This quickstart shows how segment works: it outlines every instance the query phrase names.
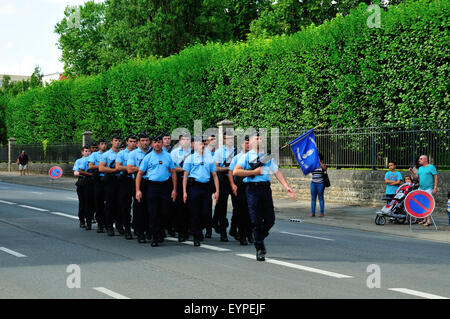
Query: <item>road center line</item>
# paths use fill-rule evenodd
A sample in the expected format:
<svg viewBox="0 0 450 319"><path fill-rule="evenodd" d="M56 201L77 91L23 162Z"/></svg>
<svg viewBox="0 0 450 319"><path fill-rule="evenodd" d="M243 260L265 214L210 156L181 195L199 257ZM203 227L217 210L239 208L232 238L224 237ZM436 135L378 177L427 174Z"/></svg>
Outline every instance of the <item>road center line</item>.
<svg viewBox="0 0 450 319"><path fill-rule="evenodd" d="M52 212L50 213L56 215L70 218L74 219L78 219L78 217L76 216L63 213L57 212Z"/></svg>
<svg viewBox="0 0 450 319"><path fill-rule="evenodd" d="M23 205L18 205L21 207L30 209L40 211L49 211L46 209L44 209L31 206Z"/></svg>
<svg viewBox="0 0 450 319"><path fill-rule="evenodd" d="M27 256L17 252L4 247L0 247L0 250L12 255L20 258L21 257L27 257Z"/></svg>
<svg viewBox="0 0 450 319"><path fill-rule="evenodd" d="M329 241L336 241L333 239L325 238L321 237L306 235L302 234L292 233L288 232L280 231L280 233L292 235L296 236L312 238L317 239Z"/></svg>
<svg viewBox="0 0 450 319"><path fill-rule="evenodd" d="M0 199L0 203L2 203L11 205L15 205L17 204L12 202L1 200Z"/></svg>
<svg viewBox="0 0 450 319"><path fill-rule="evenodd" d="M202 243L200 246L200 248L203 248L216 251L222 252L226 251L230 251L230 249L222 248L205 244ZM178 241L178 239L173 237L168 237L165 239L172 241ZM181 242L182 244L193 245L193 241L184 241L186 242Z"/></svg>
<svg viewBox="0 0 450 319"><path fill-rule="evenodd" d="M131 299L127 297L115 292L103 287L94 287L93 289L105 294L116 299Z"/></svg>
<svg viewBox="0 0 450 319"><path fill-rule="evenodd" d="M388 290L394 291L402 293L416 296L429 299L449 299L449 298L436 295L422 292L409 289L405 288L389 288Z"/></svg>
<svg viewBox="0 0 450 319"><path fill-rule="evenodd" d="M348 278L354 278L351 276L345 275L333 272L323 270L306 266L280 261L274 259L268 258L265 259L266 262L291 268L306 271L315 273L332 277L341 279ZM251 259L256 260L256 259L255 255L245 254L237 254L237 256L239 256Z"/></svg>

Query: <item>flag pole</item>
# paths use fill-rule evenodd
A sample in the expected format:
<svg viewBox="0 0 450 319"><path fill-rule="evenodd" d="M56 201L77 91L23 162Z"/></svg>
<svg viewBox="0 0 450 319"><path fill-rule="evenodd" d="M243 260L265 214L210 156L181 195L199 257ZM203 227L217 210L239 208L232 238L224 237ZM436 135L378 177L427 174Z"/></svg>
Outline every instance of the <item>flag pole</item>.
<svg viewBox="0 0 450 319"><path fill-rule="evenodd" d="M285 148L291 144L292 144L292 141L291 141L279 148L279 150L281 150ZM312 130L314 130L323 126L324 123L322 123L318 125L313 128ZM304 138L304 137L298 140L295 141L298 141Z"/></svg>

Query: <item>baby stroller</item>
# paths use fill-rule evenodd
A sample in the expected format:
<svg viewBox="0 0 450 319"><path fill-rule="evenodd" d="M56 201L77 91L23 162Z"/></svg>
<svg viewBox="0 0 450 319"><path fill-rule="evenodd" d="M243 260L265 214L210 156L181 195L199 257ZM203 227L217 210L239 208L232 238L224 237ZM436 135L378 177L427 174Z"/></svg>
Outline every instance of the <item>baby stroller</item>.
<svg viewBox="0 0 450 319"><path fill-rule="evenodd" d="M404 207L404 201L407 195L412 191L418 188L418 185L411 183L405 183L400 185L395 194L393 198L384 197L383 200L387 200L386 204L381 210L376 213L375 222L376 225L385 225L387 216L390 222L394 222L398 224L404 224L407 220L411 219L411 223L416 223L417 219L409 215L406 211Z"/></svg>

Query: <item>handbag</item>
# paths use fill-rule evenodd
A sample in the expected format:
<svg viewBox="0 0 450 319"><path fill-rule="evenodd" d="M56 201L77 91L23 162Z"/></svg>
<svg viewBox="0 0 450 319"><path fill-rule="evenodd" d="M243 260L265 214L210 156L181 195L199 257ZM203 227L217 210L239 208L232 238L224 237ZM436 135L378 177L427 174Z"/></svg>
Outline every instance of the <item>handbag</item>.
<svg viewBox="0 0 450 319"><path fill-rule="evenodd" d="M324 185L325 187L329 187L331 186L330 181L328 175L326 171L324 171L323 174Z"/></svg>

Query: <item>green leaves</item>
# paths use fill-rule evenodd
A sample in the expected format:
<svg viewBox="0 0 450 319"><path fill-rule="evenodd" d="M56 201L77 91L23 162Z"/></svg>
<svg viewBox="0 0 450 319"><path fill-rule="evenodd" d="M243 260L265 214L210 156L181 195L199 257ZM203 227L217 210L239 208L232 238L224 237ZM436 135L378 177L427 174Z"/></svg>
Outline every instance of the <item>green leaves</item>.
<svg viewBox="0 0 450 319"><path fill-rule="evenodd" d="M73 139L79 141L84 130L92 130L95 138L108 136L117 131L123 134L145 130L150 131L172 130L178 127L193 129L194 120L202 120L204 129L216 126L217 122L226 118L232 120L240 127L278 128L282 131L295 131L321 123L333 127L351 127L381 125L409 125L413 122L445 123L450 121L448 90L449 74L448 18L450 2L443 0L416 0L381 11L381 29L371 29L365 24L369 14L364 3L345 17L340 16L319 26L308 26L304 30L291 35L252 39L247 42L210 43L193 45L175 55L163 58L130 59L97 75L54 83L45 88L29 91L7 101L6 122L9 136L13 136L22 142L61 141Z"/></svg>

